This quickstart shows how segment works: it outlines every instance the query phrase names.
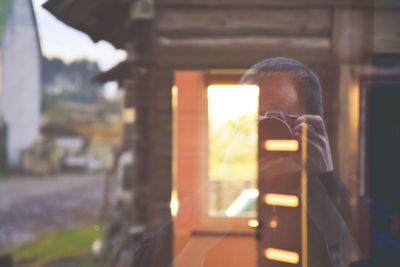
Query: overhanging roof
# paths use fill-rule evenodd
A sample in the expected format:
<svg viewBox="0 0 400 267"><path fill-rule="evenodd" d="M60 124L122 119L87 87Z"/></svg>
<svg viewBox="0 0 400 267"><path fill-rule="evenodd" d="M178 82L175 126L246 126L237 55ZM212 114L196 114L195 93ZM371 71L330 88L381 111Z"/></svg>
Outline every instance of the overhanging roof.
<svg viewBox="0 0 400 267"><path fill-rule="evenodd" d="M123 48L124 42L129 38L130 32L130 26L129 19L131 1L117 0L49 0L42 6L57 18L66 24L87 34L95 42L101 40L105 40L111 43L118 48Z"/></svg>
<svg viewBox="0 0 400 267"><path fill-rule="evenodd" d="M103 83L110 81L118 81L120 84L124 79L129 78L133 77L133 69L134 63L129 61L125 61L120 63L116 66L109 70L104 72L102 72L93 77L93 81Z"/></svg>

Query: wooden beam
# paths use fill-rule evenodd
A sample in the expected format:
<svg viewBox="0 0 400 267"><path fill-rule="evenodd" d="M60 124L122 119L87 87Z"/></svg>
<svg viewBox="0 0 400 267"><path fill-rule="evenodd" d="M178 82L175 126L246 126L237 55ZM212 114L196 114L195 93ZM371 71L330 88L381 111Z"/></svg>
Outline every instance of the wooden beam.
<svg viewBox="0 0 400 267"><path fill-rule="evenodd" d="M375 53L400 53L400 10L375 10L374 15L374 30L373 49Z"/></svg>
<svg viewBox="0 0 400 267"><path fill-rule="evenodd" d="M338 160L341 176L345 179L344 181L350 188L353 193L359 193L356 185L354 179L357 179L357 164L358 153L357 148L351 150L349 144L357 144L358 134L358 130L355 129L353 123L350 119L355 110L351 109L357 104L350 101L354 100L351 95L355 89L354 87L357 83L359 72L356 70L361 66L365 66L369 65L371 61L373 37L373 9L355 9L350 6L346 9L340 8L335 9L334 14L334 22L332 36L332 52L333 58L332 63L336 65L337 84L334 86L338 88L337 95L340 104L335 111L338 115L336 123L341 125L337 129L337 149L345 147L350 149L341 152Z"/></svg>
<svg viewBox="0 0 400 267"><path fill-rule="evenodd" d="M318 65L322 65L329 61L330 53L330 43L328 38L308 38L276 37L252 36L251 37L215 38L173 38L159 37L156 44L156 65L178 69L227 68L225 69L242 68L247 68L262 59L281 56L293 58L297 59L308 64Z"/></svg>
<svg viewBox="0 0 400 267"><path fill-rule="evenodd" d="M172 70L155 69L151 71L152 83L149 94L150 105L149 106L149 113L147 119L148 134L147 139L149 142L148 150L149 156L147 164L148 172L148 186L149 191L148 200L149 204L148 217L149 234L156 234L165 225L171 223L170 207L170 203L172 188L172 89L174 81L174 75ZM167 242L172 242L172 239ZM170 256L172 255L172 249Z"/></svg>
<svg viewBox="0 0 400 267"><path fill-rule="evenodd" d="M336 109L332 111L336 114L336 135L334 136L335 144L334 150L337 150L337 156L338 169L343 181L348 187L356 200L359 195L364 195L360 185L365 182L365 177L360 177L360 168L365 163L359 161L360 157L360 152L365 150L360 148L359 138L360 94L359 85L361 72L363 68L370 66L371 62L373 39L374 12L373 7L373 0L364 1L370 4L371 8L358 9L353 7L351 1L348 1L348 8L337 7L334 12L334 17L332 37L332 73L333 81L332 86L336 89L332 99L336 99L337 104ZM369 249L369 234L361 231L362 227L358 224L357 218L359 210L357 206L357 201L353 201L352 209L353 221L349 223L364 255L362 255L368 257ZM362 223L368 225L368 221Z"/></svg>
<svg viewBox="0 0 400 267"><path fill-rule="evenodd" d="M248 8L244 9L230 8L221 9L215 8L181 8L160 8L157 12L157 31L160 35L172 37L186 37L217 36L221 37L226 36L247 36L251 35L280 36L297 36L326 37L330 36L331 28L331 10L325 8L301 10L295 9L268 9Z"/></svg>
<svg viewBox="0 0 400 267"><path fill-rule="evenodd" d="M395 9L399 9L400 7L400 1L396 0L376 0L372 2L375 8L376 9L388 9L392 10ZM371 1L365 1L367 5L367 3L371 3Z"/></svg>
<svg viewBox="0 0 400 267"><path fill-rule="evenodd" d="M364 62L369 62L370 57L372 50L372 36L373 14L371 13L373 9L357 9L351 8L345 9L339 8L335 10L333 18L334 22L332 34L332 51L333 55L341 64L345 63L354 64L361 64Z"/></svg>

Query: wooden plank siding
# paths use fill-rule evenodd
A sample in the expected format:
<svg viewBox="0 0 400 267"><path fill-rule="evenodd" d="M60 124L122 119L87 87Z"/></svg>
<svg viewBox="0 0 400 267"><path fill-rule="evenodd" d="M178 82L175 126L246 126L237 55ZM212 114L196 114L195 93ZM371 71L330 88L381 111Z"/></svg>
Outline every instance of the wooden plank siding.
<svg viewBox="0 0 400 267"><path fill-rule="evenodd" d="M251 37L201 38L173 38L159 37L156 46L156 52L157 64L163 66L167 66L179 69L226 68L231 69L248 67L264 58L282 56L294 58L309 64L320 65L329 61L330 55L330 47L328 38L306 38L253 36Z"/></svg>
<svg viewBox="0 0 400 267"><path fill-rule="evenodd" d="M185 7L185 5L169 6L163 6L160 0L161 6L156 6L156 54L157 64L180 69L201 68L246 68L263 58L280 56L291 57L310 64L321 65L328 61L330 56L330 47L329 42L331 31L331 9L327 8L297 9L290 8L274 9L249 7L245 8L240 8L231 7L223 8L223 5L212 7Z"/></svg>
<svg viewBox="0 0 400 267"><path fill-rule="evenodd" d="M264 36L283 36L314 37L329 37L331 30L331 13L330 9L315 8L303 10L293 9L282 9L278 10L270 9L248 8L244 9L230 8L219 9L211 8L162 8L157 11L157 34L170 37L199 37L203 36L207 37Z"/></svg>

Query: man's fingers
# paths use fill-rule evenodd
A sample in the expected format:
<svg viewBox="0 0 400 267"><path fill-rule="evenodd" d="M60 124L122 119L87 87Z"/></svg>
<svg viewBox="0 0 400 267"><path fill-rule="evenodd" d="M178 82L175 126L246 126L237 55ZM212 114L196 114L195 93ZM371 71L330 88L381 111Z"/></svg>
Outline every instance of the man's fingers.
<svg viewBox="0 0 400 267"><path fill-rule="evenodd" d="M302 122L298 124L293 128L293 132L296 133L300 133L301 135L303 127L307 127L307 132L314 132L316 131L313 126L313 125L310 124L305 122Z"/></svg>
<svg viewBox="0 0 400 267"><path fill-rule="evenodd" d="M331 170L333 169L333 165L331 162L330 157L327 156L327 148L324 144L326 143L319 143L314 140L307 138L307 158L306 158L308 170L311 173L319 173ZM301 140L302 136L298 133L296 133L295 137L299 140Z"/></svg>
<svg viewBox="0 0 400 267"><path fill-rule="evenodd" d="M309 138L307 138L307 147L308 155L311 155L311 157L322 157L324 154L324 149L323 145L325 144L322 144L316 141ZM296 133L295 136L299 141L300 143L302 136L298 133Z"/></svg>
<svg viewBox="0 0 400 267"><path fill-rule="evenodd" d="M304 116L299 116L297 120L299 122L304 122L308 124L311 124L316 131L321 134L326 135L326 128L323 120L321 116L317 115L302 115Z"/></svg>
<svg viewBox="0 0 400 267"><path fill-rule="evenodd" d="M308 124L307 124L303 122L299 124L293 129L295 136L298 135L298 141L301 142L302 131L302 127L307 127L307 139L313 140L314 141L324 146L328 145L328 141L326 137L324 135L320 134L314 130L314 128Z"/></svg>

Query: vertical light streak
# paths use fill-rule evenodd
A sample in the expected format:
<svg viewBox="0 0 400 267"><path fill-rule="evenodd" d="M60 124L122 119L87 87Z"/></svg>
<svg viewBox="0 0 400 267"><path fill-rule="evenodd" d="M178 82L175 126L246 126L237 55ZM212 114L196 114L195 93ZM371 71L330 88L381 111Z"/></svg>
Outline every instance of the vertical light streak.
<svg viewBox="0 0 400 267"><path fill-rule="evenodd" d="M354 142L354 140L357 140L359 132L360 102L360 90L359 86L358 81L354 81L350 88L349 93L349 110L350 138L351 142L349 142L350 148L356 153L358 149L358 142Z"/></svg>
<svg viewBox="0 0 400 267"><path fill-rule="evenodd" d="M178 213L179 207L179 202L176 191L174 190L173 189L171 196L170 205L171 214L174 218Z"/></svg>
<svg viewBox="0 0 400 267"><path fill-rule="evenodd" d="M358 177L359 190L358 195L365 195L365 176L364 169L359 166L360 162L358 160L360 155L361 159L364 157L365 151L358 151L365 148L363 146L359 146L360 142L360 132L359 134L360 126L360 90L359 79L353 80L349 89L349 117L349 132L347 141L348 147L348 153L351 153L349 158L353 160L347 163L351 170L351 173L357 173L357 169L361 170L360 171L360 175Z"/></svg>
<svg viewBox="0 0 400 267"><path fill-rule="evenodd" d="M305 126L302 129L302 142L301 161L302 165L301 176L301 199L302 197L301 206L301 228L302 260L302 267L308 267L308 245L307 222L307 127ZM307 123L305 120L305 125L307 125Z"/></svg>
<svg viewBox="0 0 400 267"><path fill-rule="evenodd" d="M172 190L171 195L170 206L171 216L176 217L178 213L179 207L179 201L177 191L177 155L177 118L178 96L178 88L175 84L171 89L172 99L172 114L173 112L172 125L173 129L172 136Z"/></svg>

